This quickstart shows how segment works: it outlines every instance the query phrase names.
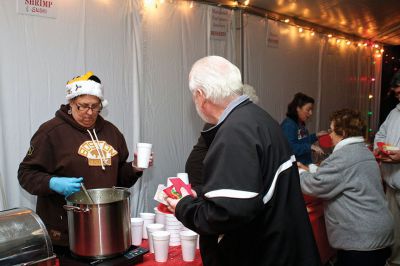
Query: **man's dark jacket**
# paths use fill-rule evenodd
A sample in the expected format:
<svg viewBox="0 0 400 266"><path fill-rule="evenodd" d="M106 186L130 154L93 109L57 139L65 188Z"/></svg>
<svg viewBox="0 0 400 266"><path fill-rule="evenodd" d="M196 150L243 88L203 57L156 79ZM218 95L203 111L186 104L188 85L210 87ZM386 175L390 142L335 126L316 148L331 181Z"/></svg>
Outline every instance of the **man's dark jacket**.
<svg viewBox="0 0 400 266"><path fill-rule="evenodd" d="M278 123L267 113L256 105L247 100L234 108L225 119L214 127L201 133L209 146L207 154L204 160L203 176L204 184L202 192L198 198L186 196L177 204L176 215L183 224L201 235L201 252L204 265L253 265L311 266L320 265L320 261L308 216L300 188L298 171L295 159Z"/></svg>

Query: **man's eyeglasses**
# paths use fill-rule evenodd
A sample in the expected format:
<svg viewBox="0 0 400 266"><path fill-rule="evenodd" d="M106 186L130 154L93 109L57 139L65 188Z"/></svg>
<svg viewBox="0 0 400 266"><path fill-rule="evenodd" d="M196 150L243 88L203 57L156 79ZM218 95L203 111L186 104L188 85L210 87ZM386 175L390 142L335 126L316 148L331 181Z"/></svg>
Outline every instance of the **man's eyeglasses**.
<svg viewBox="0 0 400 266"><path fill-rule="evenodd" d="M102 109L102 104L90 105L92 106L88 105L82 105L76 104L78 111L84 113L84 112L88 112L89 110L89 108L92 112L96 112L97 113L101 111Z"/></svg>

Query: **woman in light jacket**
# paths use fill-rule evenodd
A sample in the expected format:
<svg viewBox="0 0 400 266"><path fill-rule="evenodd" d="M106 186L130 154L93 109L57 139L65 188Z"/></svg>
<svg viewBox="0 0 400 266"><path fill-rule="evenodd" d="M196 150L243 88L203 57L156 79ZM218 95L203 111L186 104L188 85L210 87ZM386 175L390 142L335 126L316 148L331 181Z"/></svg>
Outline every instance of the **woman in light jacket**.
<svg viewBox="0 0 400 266"><path fill-rule="evenodd" d="M366 146L362 137L364 124L358 111L343 109L333 113L330 118L331 138L335 147L332 154L325 160L321 164L315 173L310 173L307 167L299 163L302 193L324 199L325 220L327 231L328 239L332 247L338 249L338 265L343 266L351 265L376 266L383 266L390 255L390 246L393 242L393 219L388 207L384 194L379 167L372 153Z"/></svg>

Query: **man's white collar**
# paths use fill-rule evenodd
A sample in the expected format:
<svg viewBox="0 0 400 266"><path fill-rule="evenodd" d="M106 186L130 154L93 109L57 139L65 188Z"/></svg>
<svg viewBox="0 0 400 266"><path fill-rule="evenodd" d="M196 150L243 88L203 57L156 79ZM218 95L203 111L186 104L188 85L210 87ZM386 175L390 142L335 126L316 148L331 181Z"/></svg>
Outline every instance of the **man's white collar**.
<svg viewBox="0 0 400 266"><path fill-rule="evenodd" d="M334 152L340 149L346 145L356 143L360 143L365 141L363 137L361 136L358 136L354 137L350 137L342 140L338 143L336 145L333 151Z"/></svg>

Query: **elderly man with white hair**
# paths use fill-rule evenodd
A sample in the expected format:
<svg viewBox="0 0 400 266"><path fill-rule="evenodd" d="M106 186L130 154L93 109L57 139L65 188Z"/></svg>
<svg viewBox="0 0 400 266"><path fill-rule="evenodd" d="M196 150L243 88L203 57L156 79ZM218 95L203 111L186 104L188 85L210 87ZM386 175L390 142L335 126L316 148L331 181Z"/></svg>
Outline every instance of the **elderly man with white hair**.
<svg viewBox="0 0 400 266"><path fill-rule="evenodd" d="M185 190L181 191L184 197L178 200L168 199L169 208L184 225L200 234L201 252L204 265L282 265L311 266L321 264L299 184L299 178L295 159L278 124L270 115L248 99L242 92L243 86L239 69L224 58L217 56L208 56L197 61L193 66L189 76L189 85L198 114L205 122L215 125L202 133L209 148L203 163L203 177L204 185L201 192L196 196L188 196Z"/></svg>

